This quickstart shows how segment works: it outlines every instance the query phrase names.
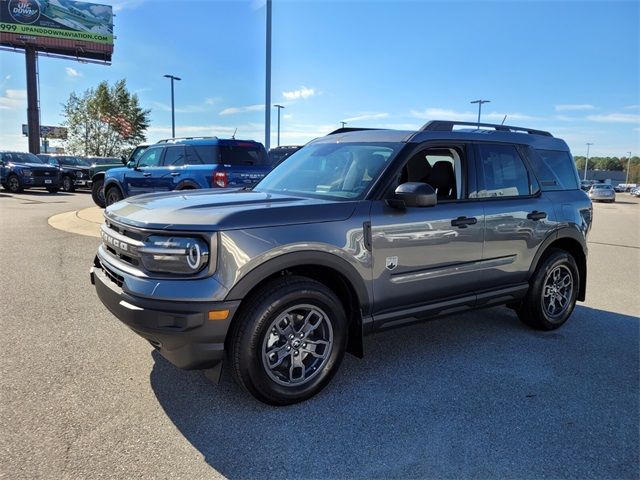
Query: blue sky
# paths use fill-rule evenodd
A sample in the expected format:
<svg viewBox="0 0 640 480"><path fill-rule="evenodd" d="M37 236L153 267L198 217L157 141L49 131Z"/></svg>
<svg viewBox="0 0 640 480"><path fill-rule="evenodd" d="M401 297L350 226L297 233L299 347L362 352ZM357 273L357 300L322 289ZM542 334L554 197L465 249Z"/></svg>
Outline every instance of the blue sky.
<svg viewBox="0 0 640 480"><path fill-rule="evenodd" d="M575 155L585 155L585 142L593 142L591 156L640 154L640 1L299 1L273 0L272 103L282 103L281 144L300 144L338 127L341 120L352 126L415 129L430 119L476 120L477 109L468 102L479 97L492 101L483 107L483 120L500 123L506 113L507 123L546 129L568 141ZM152 109L148 138L153 141L171 136L170 83L162 75L168 73L183 77L176 85L176 134L230 136L237 127L237 137L264 141L265 1L116 0L99 2L115 6L115 53L111 67L40 57L41 123L54 126L61 122L61 104L72 91L80 92L102 81L126 78L130 89L138 93L143 107ZM27 148L26 138L20 135L20 125L26 122L26 104L24 55L0 50L0 148ZM276 111L272 110L272 147L276 142Z"/></svg>

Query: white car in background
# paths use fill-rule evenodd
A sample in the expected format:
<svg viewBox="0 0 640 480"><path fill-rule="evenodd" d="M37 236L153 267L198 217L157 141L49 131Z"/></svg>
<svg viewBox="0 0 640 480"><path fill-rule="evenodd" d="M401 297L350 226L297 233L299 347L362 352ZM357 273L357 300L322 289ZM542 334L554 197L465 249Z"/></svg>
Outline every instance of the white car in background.
<svg viewBox="0 0 640 480"><path fill-rule="evenodd" d="M589 197L592 201L603 201L612 203L615 202L615 192L613 186L609 184L594 184L591 188L588 193Z"/></svg>

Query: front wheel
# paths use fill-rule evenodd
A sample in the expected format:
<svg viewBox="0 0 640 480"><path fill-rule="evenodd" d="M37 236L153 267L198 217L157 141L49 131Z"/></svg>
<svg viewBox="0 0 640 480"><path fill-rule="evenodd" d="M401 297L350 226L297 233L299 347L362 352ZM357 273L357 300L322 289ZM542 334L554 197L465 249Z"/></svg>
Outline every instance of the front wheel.
<svg viewBox="0 0 640 480"><path fill-rule="evenodd" d="M346 345L347 317L341 302L331 290L317 281L298 276L287 276L269 283L246 299L230 335L229 355L233 373L237 381L258 400L271 405L288 405L308 399L324 388L335 374L344 355Z"/></svg>
<svg viewBox="0 0 640 480"><path fill-rule="evenodd" d="M540 264L531 280L530 288L523 302L517 311L520 320L531 327L542 330L553 330L563 325L571 314L575 306L580 282L579 272L573 256L564 250L552 249Z"/></svg>
<svg viewBox="0 0 640 480"><path fill-rule="evenodd" d="M101 178L94 181L92 185L92 198L95 204L103 209L106 205L105 197L103 188L104 184L104 179Z"/></svg>
<svg viewBox="0 0 640 480"><path fill-rule="evenodd" d="M111 186L106 190L105 195L105 200L106 206L111 205L123 199L123 196L120 190L117 186Z"/></svg>
<svg viewBox="0 0 640 480"><path fill-rule="evenodd" d="M19 193L24 190L23 189L17 176L17 175L13 174L8 177L8 178L6 182L6 187L5 187L9 192L14 193Z"/></svg>

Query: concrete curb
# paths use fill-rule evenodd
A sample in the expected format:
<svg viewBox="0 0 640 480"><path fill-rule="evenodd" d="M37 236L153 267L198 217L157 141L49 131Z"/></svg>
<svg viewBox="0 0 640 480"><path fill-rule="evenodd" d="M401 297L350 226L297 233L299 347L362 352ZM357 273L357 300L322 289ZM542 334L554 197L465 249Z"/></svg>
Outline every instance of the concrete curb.
<svg viewBox="0 0 640 480"><path fill-rule="evenodd" d="M100 238L100 226L103 222L103 209L98 207L91 207L85 209L58 214L53 216L48 219L48 224L54 228L71 233Z"/></svg>

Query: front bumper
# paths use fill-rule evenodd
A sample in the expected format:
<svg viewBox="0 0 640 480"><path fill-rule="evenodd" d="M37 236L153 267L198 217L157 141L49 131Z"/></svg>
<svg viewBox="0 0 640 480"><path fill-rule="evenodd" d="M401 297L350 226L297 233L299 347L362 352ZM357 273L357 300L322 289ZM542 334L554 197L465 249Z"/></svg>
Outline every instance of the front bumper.
<svg viewBox="0 0 640 480"><path fill-rule="evenodd" d="M89 187L90 181L86 179L77 179L73 182L75 187Z"/></svg>
<svg viewBox="0 0 640 480"><path fill-rule="evenodd" d="M184 302L166 301L137 297L125 292L119 284L120 275L106 267L97 259L90 271L91 283L95 286L98 296L104 305L121 321L139 335L149 341L166 359L179 368L188 369L206 369L214 367L222 361L224 354L224 343L230 323L239 305L240 301L226 302ZM209 320L209 311L230 310L226 320Z"/></svg>
<svg viewBox="0 0 640 480"><path fill-rule="evenodd" d="M58 188L60 185L59 179L56 177L44 177L24 176L20 175L18 176L21 186L25 188L30 187Z"/></svg>

